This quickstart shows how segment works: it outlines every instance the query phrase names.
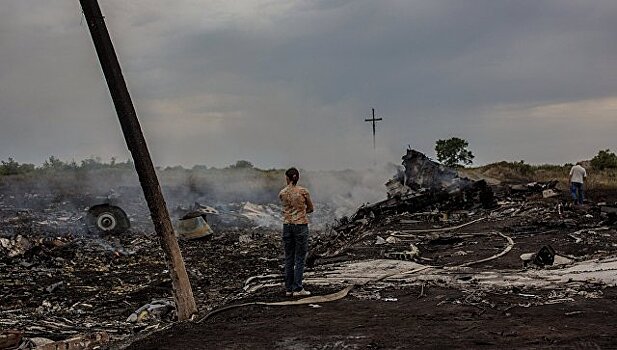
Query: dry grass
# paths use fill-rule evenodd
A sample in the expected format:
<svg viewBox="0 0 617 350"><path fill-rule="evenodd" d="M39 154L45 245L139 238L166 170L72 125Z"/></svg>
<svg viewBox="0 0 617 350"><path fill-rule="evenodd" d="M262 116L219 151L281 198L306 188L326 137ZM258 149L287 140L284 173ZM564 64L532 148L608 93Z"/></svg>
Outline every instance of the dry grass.
<svg viewBox="0 0 617 350"><path fill-rule="evenodd" d="M518 162L499 162L476 168L465 169L466 171L479 177L484 177L498 180L505 183L517 183L539 181L559 180L559 188L565 189L569 181L569 175L570 165L531 165ZM586 188L591 190L608 189L617 189L617 169L595 170L591 167L587 167L588 177L586 181Z"/></svg>

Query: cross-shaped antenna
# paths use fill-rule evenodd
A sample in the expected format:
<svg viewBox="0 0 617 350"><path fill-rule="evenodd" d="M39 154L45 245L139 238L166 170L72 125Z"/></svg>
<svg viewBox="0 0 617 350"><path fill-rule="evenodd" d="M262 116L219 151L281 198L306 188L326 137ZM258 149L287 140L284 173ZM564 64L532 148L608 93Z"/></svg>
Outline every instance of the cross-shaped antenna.
<svg viewBox="0 0 617 350"><path fill-rule="evenodd" d="M372 119L365 119L365 122L372 122L373 140L373 145L374 151L376 148L375 136L376 134L376 122L381 121L384 119L382 118L375 118L375 110L376 109L372 108Z"/></svg>

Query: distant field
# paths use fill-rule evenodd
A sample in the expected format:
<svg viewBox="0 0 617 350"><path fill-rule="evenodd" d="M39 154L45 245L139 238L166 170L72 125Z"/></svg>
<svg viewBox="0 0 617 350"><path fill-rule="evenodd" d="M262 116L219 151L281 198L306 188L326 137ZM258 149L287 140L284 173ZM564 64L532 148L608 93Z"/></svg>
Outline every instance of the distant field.
<svg viewBox="0 0 617 350"><path fill-rule="evenodd" d="M566 189L569 179L569 171L572 165L531 165L518 162L499 162L480 167L464 169L463 173L467 174L473 177L487 178L507 183L514 182L523 182L559 180L559 188ZM613 169L599 170L594 170L590 165L585 165L588 175L586 186L589 190L597 190L605 188L613 189L617 188L617 170Z"/></svg>
<svg viewBox="0 0 617 350"><path fill-rule="evenodd" d="M252 166L244 167L231 166L224 168L209 168L202 166L196 166L191 169L179 167L158 168L157 172L166 196L183 201L188 201L198 198L205 198L209 201L218 202L244 202L267 203L278 202L277 194L284 185L284 169L260 169ZM124 186L140 186L131 162L110 164L101 163L95 160L82 161L82 165L70 164L56 160L36 169L33 165L3 162L4 170L18 174L0 176L0 185L4 193L13 193L50 192L68 198L82 194L103 195ZM335 208L351 210L366 202L374 202L385 198L386 194L384 183L396 173L396 165L392 164L380 169L327 171L301 170L300 184L310 189L314 201L333 204ZM491 183L522 183L536 181L559 180L559 189L567 189L569 165L531 165L520 162L508 162L504 161L479 167L460 169L461 174L474 179L485 179ZM585 165L589 175L586 186L588 190L617 189L617 170L595 170L589 165Z"/></svg>

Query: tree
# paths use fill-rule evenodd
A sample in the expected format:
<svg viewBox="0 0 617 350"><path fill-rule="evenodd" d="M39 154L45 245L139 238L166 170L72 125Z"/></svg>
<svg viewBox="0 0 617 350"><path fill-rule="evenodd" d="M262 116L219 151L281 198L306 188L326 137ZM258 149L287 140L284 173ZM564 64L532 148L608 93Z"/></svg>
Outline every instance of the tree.
<svg viewBox="0 0 617 350"><path fill-rule="evenodd" d="M58 158L54 156L50 156L49 159L44 162L42 168L46 170L64 170L67 168L67 164Z"/></svg>
<svg viewBox="0 0 617 350"><path fill-rule="evenodd" d="M617 155L608 149L604 150L600 150L598 154L591 159L591 164L594 169L602 170L607 169L613 169L617 168Z"/></svg>
<svg viewBox="0 0 617 350"><path fill-rule="evenodd" d="M446 140L440 140L436 141L435 151L437 156L437 159L446 166L453 167L460 166L460 163L467 165L471 164L474 156L467 148L469 143L465 140L457 137L453 137Z"/></svg>
<svg viewBox="0 0 617 350"><path fill-rule="evenodd" d="M254 166L251 162L244 160L238 160L235 164L230 166L230 168L242 168L246 169L249 168L253 168Z"/></svg>
<svg viewBox="0 0 617 350"><path fill-rule="evenodd" d="M14 175L23 174L34 171L35 167L33 164L20 164L12 158L10 156L7 161L1 161L0 170L0 175Z"/></svg>
<svg viewBox="0 0 617 350"><path fill-rule="evenodd" d="M107 165L103 163L101 158L99 157L91 157L81 161L81 169L88 170L100 169L106 167Z"/></svg>

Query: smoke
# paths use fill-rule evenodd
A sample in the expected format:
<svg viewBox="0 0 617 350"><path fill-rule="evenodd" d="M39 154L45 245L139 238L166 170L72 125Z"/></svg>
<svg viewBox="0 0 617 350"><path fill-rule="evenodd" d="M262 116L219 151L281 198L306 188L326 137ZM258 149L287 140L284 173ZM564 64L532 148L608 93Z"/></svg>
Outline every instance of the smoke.
<svg viewBox="0 0 617 350"><path fill-rule="evenodd" d="M152 228L148 209L134 169L109 167L97 169L69 169L49 171L38 171L30 174L0 177L0 205L35 210L43 221L45 218L57 220L61 218L83 216L88 207L109 202L124 209L131 219L133 227L148 231ZM244 168L230 167L221 169L200 167L189 169L175 167L157 170L158 176L168 209L173 219L182 216L195 202L221 208L242 208L228 205L249 202L262 205L269 204L280 205L278 193L285 185L284 169L265 170L249 167ZM316 208L311 220L313 224L325 225L333 222L334 218L350 215L362 204L375 202L386 198L385 182L399 171L400 167L391 163L364 170L316 171L302 170L299 184L309 189Z"/></svg>
<svg viewBox="0 0 617 350"><path fill-rule="evenodd" d="M382 200L386 198L386 188L384 184L398 172L400 167L394 164L390 163L383 166L361 171L353 170L309 172L307 175L307 185L312 192L313 198L316 202L328 203L334 210L334 215L338 218L352 214L361 205L367 203L371 203Z"/></svg>

